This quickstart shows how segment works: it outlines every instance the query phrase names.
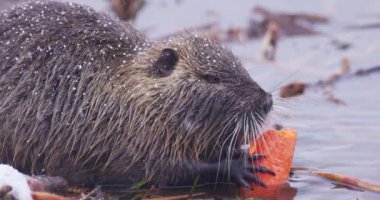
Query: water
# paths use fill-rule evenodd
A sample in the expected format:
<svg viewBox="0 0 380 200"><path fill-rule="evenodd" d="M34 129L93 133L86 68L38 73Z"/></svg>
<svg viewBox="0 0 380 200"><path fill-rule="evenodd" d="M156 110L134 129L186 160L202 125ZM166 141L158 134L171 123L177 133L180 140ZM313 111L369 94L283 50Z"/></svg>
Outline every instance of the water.
<svg viewBox="0 0 380 200"><path fill-rule="evenodd" d="M276 11L303 12L308 13L313 12L327 15L332 18L332 23L318 28L327 34L310 37L302 37L284 38L280 41L275 64L260 60L259 56L261 41L249 41L243 44L235 43L228 44L235 54L239 57L254 79L266 89L271 90L280 85L297 80L308 82L313 82L327 77L338 69L342 58L347 57L351 62L353 72L357 69L372 67L380 64L380 29L353 31L346 30L345 26L357 23L380 21L380 2L376 0L326 0L314 1L294 0L288 1L268 0L244 1L210 0L206 1L196 0L185 0L181 1L167 0L150 0L135 22L136 26L147 33L152 38L163 36L194 26L198 26L217 21L223 29L233 25L245 27L248 23L251 9L256 5L261 5L269 9ZM281 104L284 109L280 109L277 121L287 127L293 128L299 131L299 136L293 166L299 166L347 175L374 182L380 183L380 135L380 74L374 74L370 76L354 78L340 81L332 89L333 93L348 105L337 105L328 101L319 89L307 91L305 95L288 100ZM296 189L297 193L294 199L380 199L380 195L365 191L349 190L345 188L335 188L334 184L321 178L302 173L296 172L289 185ZM75 0L89 5L100 11L110 12L106 1ZM333 39L351 43L351 48L343 51L336 48L330 43ZM217 14L211 15L210 10Z"/></svg>

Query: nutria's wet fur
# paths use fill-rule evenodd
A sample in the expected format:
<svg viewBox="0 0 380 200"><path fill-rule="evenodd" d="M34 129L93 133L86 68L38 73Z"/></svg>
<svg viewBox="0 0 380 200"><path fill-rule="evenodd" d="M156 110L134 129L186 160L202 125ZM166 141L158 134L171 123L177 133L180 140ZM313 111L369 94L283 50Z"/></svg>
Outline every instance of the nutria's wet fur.
<svg viewBox="0 0 380 200"><path fill-rule="evenodd" d="M144 178L153 182L171 182L194 176L197 172L197 164L201 161L216 161L241 143L242 133L255 131L271 108L271 98L253 81L237 59L221 45L202 36L187 33L159 42L151 42L129 25L123 25L86 7L68 3L47 3L33 2L16 7L2 14L0 20L0 162L9 164L26 173L64 176L69 182L77 184L132 183Z"/></svg>

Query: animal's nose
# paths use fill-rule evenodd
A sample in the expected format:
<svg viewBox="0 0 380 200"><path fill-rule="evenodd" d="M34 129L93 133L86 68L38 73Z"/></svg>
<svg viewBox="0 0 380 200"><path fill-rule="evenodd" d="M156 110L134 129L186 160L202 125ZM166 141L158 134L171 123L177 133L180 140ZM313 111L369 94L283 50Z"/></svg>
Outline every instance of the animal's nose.
<svg viewBox="0 0 380 200"><path fill-rule="evenodd" d="M272 109L273 103L272 96L271 94L267 94L264 96L262 108L264 113L266 114L270 112L269 111Z"/></svg>

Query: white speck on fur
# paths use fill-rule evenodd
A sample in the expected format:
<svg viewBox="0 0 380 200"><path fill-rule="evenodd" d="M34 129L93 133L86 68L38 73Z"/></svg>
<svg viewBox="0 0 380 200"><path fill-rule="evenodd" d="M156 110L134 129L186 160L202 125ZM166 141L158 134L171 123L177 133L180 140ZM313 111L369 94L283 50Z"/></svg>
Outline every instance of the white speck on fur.
<svg viewBox="0 0 380 200"><path fill-rule="evenodd" d="M8 165L2 164L0 164L0 188L6 186L11 186L12 188L11 192L10 192L15 199L20 200L32 200L31 193L30 189L27 182L27 176L21 173L12 167Z"/></svg>

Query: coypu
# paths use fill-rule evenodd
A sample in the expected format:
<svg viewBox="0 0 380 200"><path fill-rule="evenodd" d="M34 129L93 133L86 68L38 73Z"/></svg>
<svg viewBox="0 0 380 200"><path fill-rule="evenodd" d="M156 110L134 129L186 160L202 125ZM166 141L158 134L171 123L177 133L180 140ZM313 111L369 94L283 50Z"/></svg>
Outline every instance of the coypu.
<svg viewBox="0 0 380 200"><path fill-rule="evenodd" d="M201 174L201 181L228 180L249 187L249 181L264 185L253 172L273 173L262 166L244 165L249 160L262 159L262 155L247 156L238 150L244 141L252 140L272 107L272 97L253 80L232 53L220 44L203 36L186 32L163 41L150 42L139 32L129 25L124 25L87 7L71 3L43 2L34 2L21 5L3 13L0 22L0 163L8 163L24 173L36 175L43 174L64 177L69 183L85 185L116 183L134 183L143 179L155 184L182 184Z"/></svg>

